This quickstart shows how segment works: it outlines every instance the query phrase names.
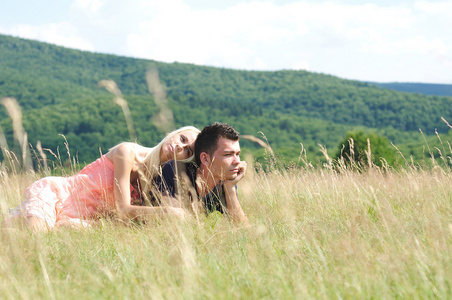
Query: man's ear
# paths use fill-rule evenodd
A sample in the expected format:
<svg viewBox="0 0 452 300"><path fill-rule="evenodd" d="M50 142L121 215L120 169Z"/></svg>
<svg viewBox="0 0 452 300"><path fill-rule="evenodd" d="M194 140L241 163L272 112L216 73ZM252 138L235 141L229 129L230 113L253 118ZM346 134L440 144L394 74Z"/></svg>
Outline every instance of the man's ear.
<svg viewBox="0 0 452 300"><path fill-rule="evenodd" d="M211 163L210 155L205 152L203 152L200 154L200 158L201 164L203 164L209 167Z"/></svg>

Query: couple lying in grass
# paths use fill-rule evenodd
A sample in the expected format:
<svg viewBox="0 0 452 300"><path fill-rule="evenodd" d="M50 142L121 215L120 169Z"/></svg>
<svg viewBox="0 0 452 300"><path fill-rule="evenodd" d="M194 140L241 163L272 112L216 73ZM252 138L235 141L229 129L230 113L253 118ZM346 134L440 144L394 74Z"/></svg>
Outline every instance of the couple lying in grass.
<svg viewBox="0 0 452 300"><path fill-rule="evenodd" d="M168 215L173 215L183 218L189 213L218 211L226 214L236 222L248 223L237 196L236 185L246 173L246 163L240 160L239 133L228 124L214 123L200 131L194 127L183 127L170 133L155 147L149 148L133 143L122 143L114 147L107 153L81 170L78 174L68 177L46 177L35 182L25 190L25 201L18 207L11 209L10 214L4 222L5 226L12 227L21 222L33 230L47 230L60 226L88 226L93 220L107 214L114 214L119 218L125 220L147 220Z"/></svg>

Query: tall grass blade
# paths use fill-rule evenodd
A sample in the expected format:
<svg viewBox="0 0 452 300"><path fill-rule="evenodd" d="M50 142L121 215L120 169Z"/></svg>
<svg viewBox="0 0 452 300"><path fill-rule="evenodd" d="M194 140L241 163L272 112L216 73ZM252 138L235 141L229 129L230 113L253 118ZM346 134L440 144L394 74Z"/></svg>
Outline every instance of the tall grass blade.
<svg viewBox="0 0 452 300"><path fill-rule="evenodd" d="M172 111L168 104L166 92L160 82L158 72L156 68L149 68L146 74L146 79L148 88L150 92L153 96L156 106L159 112L150 119L153 125L162 131L168 132L175 129L175 125L174 116Z"/></svg>
<svg viewBox="0 0 452 300"><path fill-rule="evenodd" d="M121 92L116 83L112 80L102 80L97 84L101 87L105 88L107 91L116 96L113 100L115 104L121 107L127 126L129 134L130 140L134 143L137 139L135 128L130 110L127 101L123 97Z"/></svg>
<svg viewBox="0 0 452 300"><path fill-rule="evenodd" d="M28 140L27 135L23 127L22 120L22 111L16 99L14 98L7 97L2 99L1 104L6 108L7 112L10 117L12 121L14 138L19 143L20 149L22 153L21 158L22 156L22 166L23 170L30 171L28 170L33 170L31 155L28 149Z"/></svg>

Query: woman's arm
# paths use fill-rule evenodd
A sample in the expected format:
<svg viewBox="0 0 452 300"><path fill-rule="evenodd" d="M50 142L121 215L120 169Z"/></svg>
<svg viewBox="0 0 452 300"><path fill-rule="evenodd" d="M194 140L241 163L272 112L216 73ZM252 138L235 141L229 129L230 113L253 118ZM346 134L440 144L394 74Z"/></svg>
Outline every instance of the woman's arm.
<svg viewBox="0 0 452 300"><path fill-rule="evenodd" d="M122 219L132 219L163 216L170 213L181 217L185 215L185 211L179 208L167 207L151 207L131 205L131 192L130 188L131 182L131 175L133 170L136 152L134 148L129 144L121 144L108 156L112 160L114 167L114 178L115 182L114 191L115 204L118 212L118 216Z"/></svg>

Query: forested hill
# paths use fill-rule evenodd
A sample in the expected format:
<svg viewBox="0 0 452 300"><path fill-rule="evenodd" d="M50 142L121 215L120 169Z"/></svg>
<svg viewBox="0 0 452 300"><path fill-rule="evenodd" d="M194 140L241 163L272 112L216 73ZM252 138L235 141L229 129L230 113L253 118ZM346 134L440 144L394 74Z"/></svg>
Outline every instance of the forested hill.
<svg viewBox="0 0 452 300"><path fill-rule="evenodd" d="M136 128L138 142L147 145L154 145L164 134L156 129L150 121L157 108L147 88L145 74L150 66L157 68L177 125L194 125L201 128L214 121L230 122L243 134L261 136L259 132L264 133L270 145L279 153L295 159L301 150L300 142L312 153L318 151L317 144L325 145L331 149L344 137L346 132L357 128L374 129L395 143L405 143L421 129L428 134L434 134L435 129L443 133L449 129L440 119L452 120L452 98L397 92L361 82L345 80L332 76L303 71L281 71L269 72L243 71L176 63L169 64L154 61L78 51L39 42L0 35L0 97L14 97L19 101L24 113L23 122L31 144L35 145L37 140L42 140L43 147L54 149L63 145L62 134L67 138L71 150L76 152L81 161L89 161L99 155L99 148L105 151L116 143L128 139L128 132L120 107L113 104L113 97L96 84L103 79L112 79L117 83L129 105ZM12 146L12 126L4 108L0 106L1 126ZM258 149L254 143L243 141L244 149Z"/></svg>

